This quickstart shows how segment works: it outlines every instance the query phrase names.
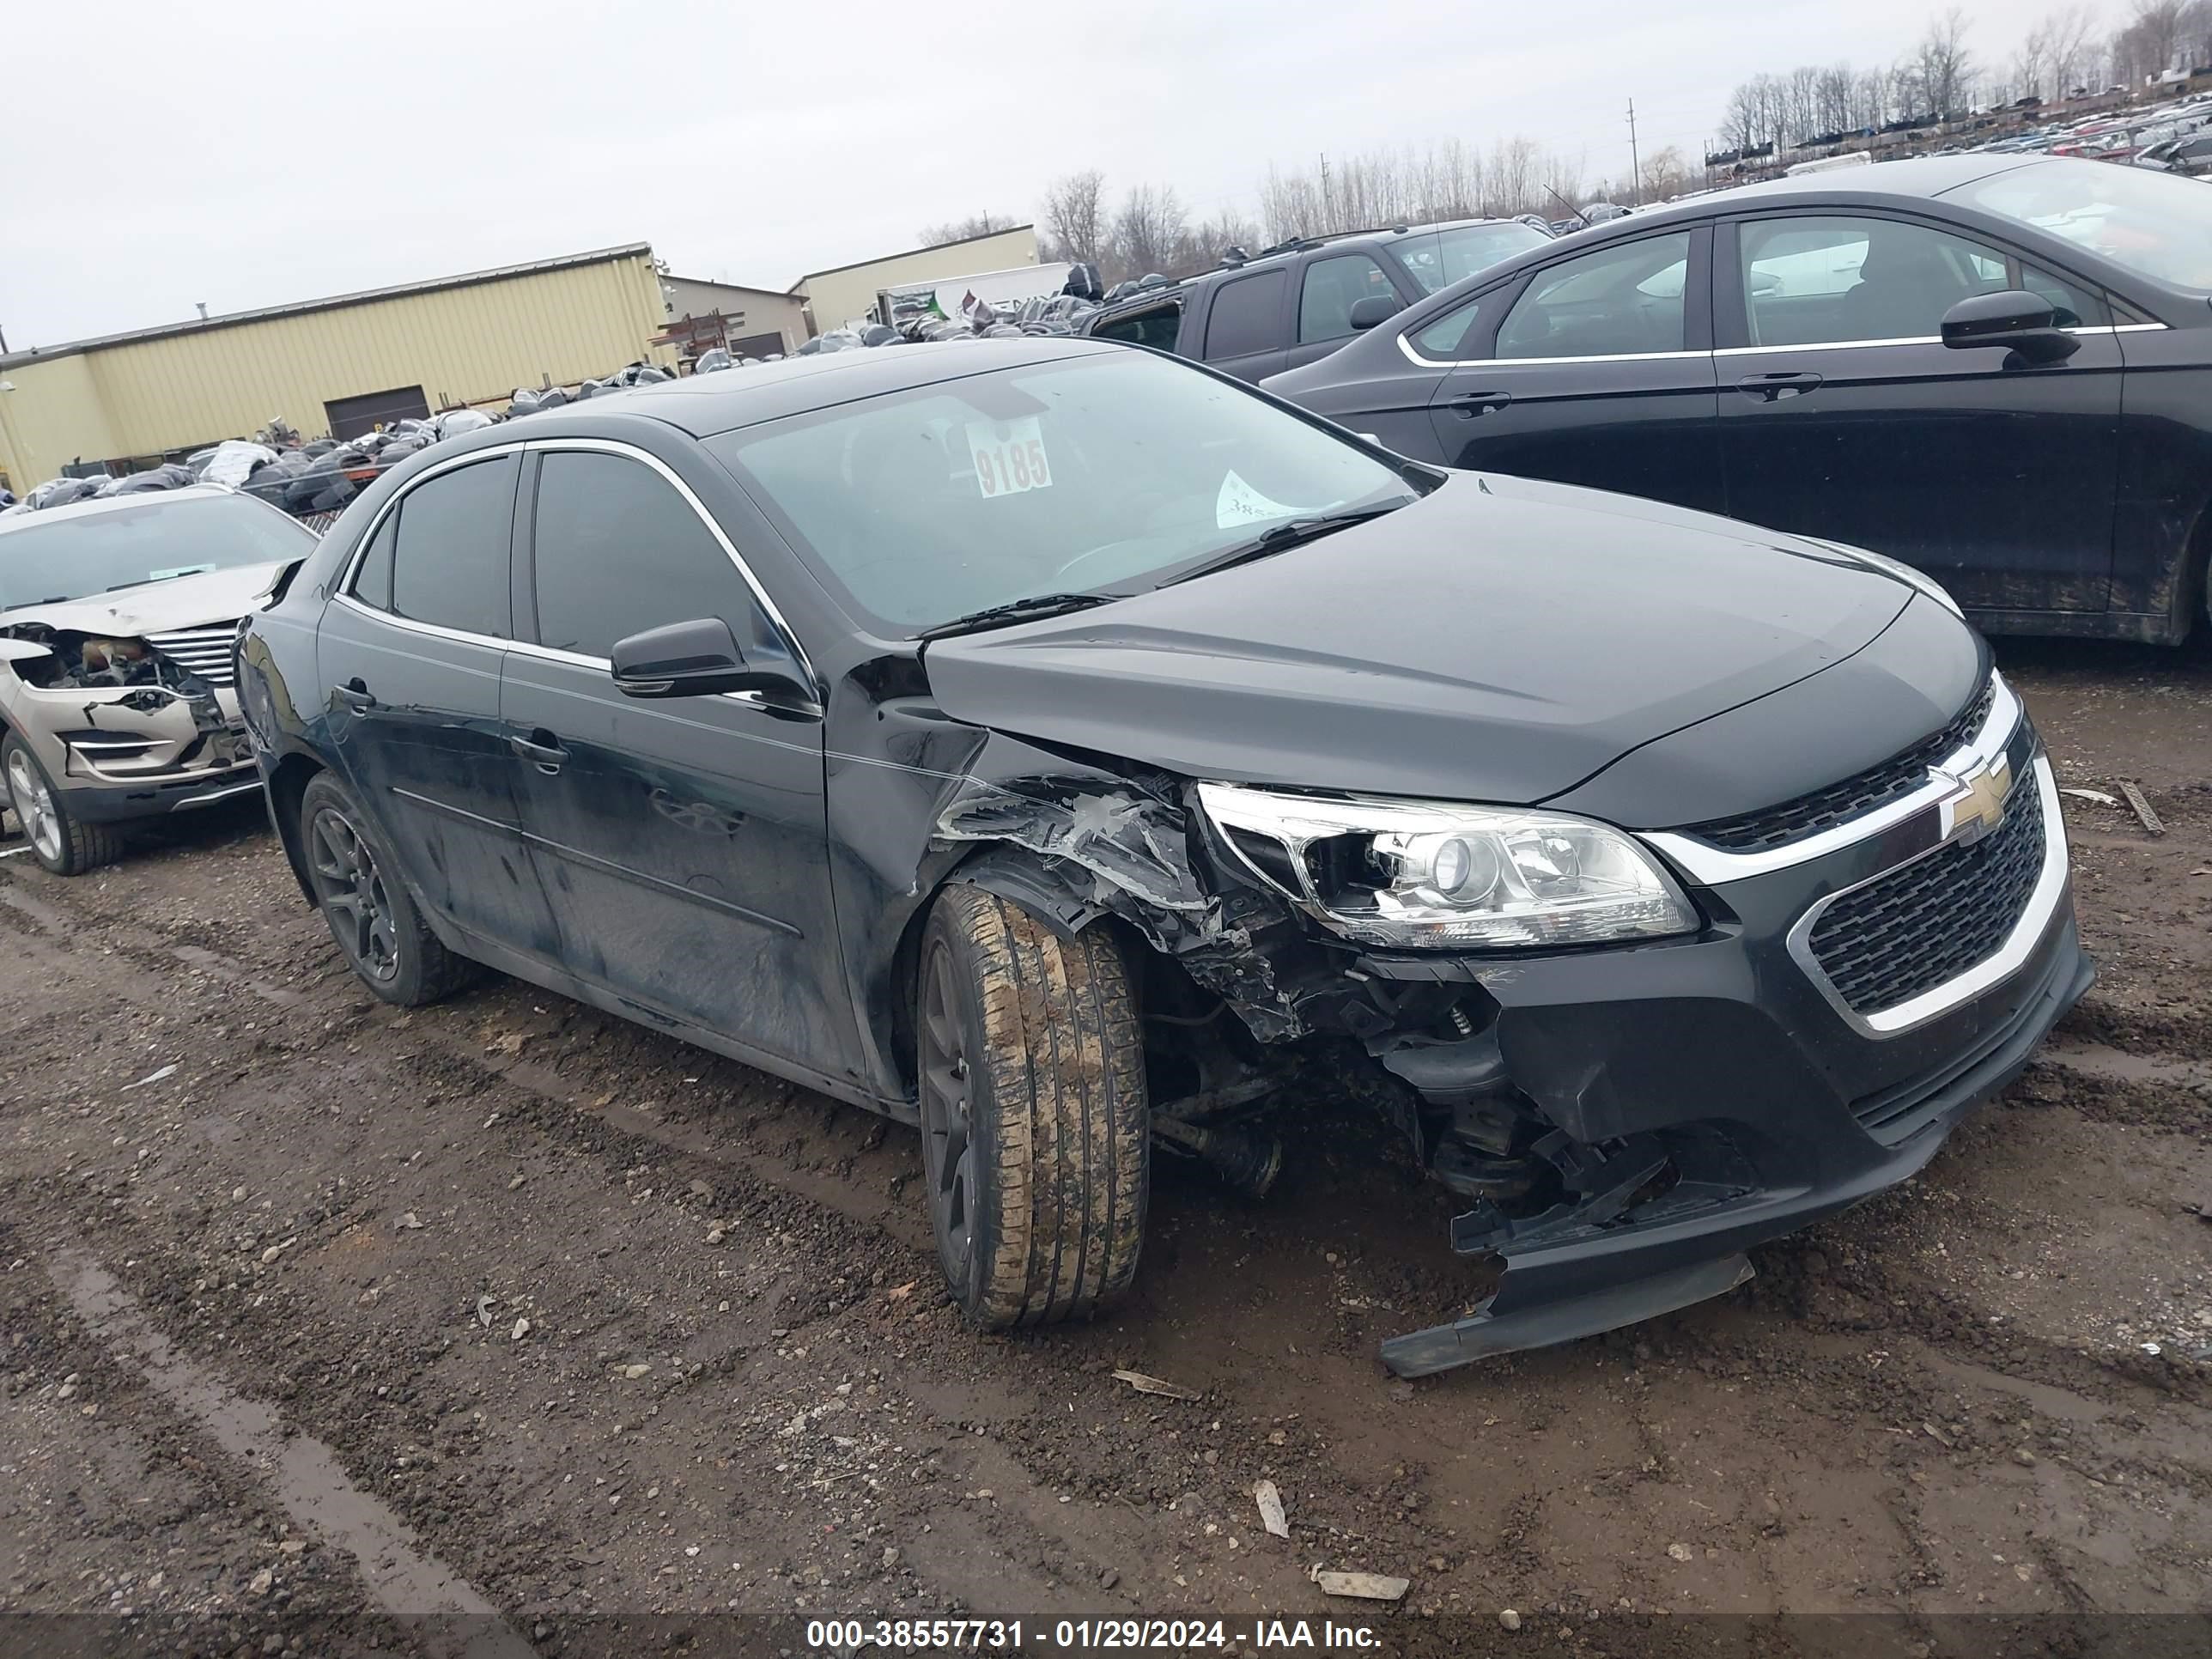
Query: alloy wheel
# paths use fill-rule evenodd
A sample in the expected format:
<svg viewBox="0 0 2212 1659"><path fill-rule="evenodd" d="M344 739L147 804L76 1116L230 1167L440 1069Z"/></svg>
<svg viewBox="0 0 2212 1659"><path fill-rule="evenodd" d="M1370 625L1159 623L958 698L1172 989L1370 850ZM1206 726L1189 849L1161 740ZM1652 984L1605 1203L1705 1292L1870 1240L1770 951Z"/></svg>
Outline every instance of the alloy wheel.
<svg viewBox="0 0 2212 1659"><path fill-rule="evenodd" d="M43 860L58 862L63 852L63 833L59 814L51 793L27 753L19 748L9 755L7 771L10 798L21 830Z"/></svg>
<svg viewBox="0 0 2212 1659"><path fill-rule="evenodd" d="M967 1051L967 1000L964 981L948 948L940 941L930 951L924 971L921 1005L920 1100L925 1138L926 1166L932 1214L948 1265L964 1279L972 1249L971 1227L976 1204L976 1156L973 1136L973 1070Z"/></svg>
<svg viewBox="0 0 2212 1659"><path fill-rule="evenodd" d="M319 899L339 942L360 972L377 981L389 981L399 969L398 939L385 879L367 842L343 814L327 806L315 816L310 833L309 861Z"/></svg>

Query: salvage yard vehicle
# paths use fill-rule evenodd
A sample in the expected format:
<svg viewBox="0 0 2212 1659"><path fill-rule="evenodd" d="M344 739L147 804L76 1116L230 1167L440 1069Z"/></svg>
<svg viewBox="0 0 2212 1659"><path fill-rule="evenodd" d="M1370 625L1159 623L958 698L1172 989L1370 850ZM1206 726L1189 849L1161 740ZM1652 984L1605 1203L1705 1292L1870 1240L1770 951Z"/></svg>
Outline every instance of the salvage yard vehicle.
<svg viewBox="0 0 2212 1659"><path fill-rule="evenodd" d="M1079 331L1091 337L1140 344L1195 359L1248 382L1316 361L1413 301L1551 240L1550 233L1519 220L1474 220L1304 238L1170 285L1140 292L1086 319Z"/></svg>
<svg viewBox="0 0 2212 1659"><path fill-rule="evenodd" d="M231 653L240 616L268 594L277 575L313 550L314 533L276 509L218 485L198 484L159 494L123 494L0 520L0 762L9 803L38 863L58 875L79 875L120 855L125 823L198 808L257 789L259 780L234 700Z"/></svg>
<svg viewBox="0 0 2212 1659"><path fill-rule="evenodd" d="M240 696L291 868L365 985L400 1006L451 993L480 962L920 1127L935 1242L951 1292L976 1325L1005 1329L1094 1312L1125 1293L1137 1268L1155 1140L1261 1191L1281 1161L1261 1109L1280 1093L1337 1088L1382 1101L1425 1169L1466 1202L1451 1247L1505 1264L1495 1297L1462 1321L1387 1343L1385 1360L1407 1375L1613 1327L1726 1291L1751 1272L1743 1251L1910 1176L1971 1106L2009 1079L2087 984L2052 771L2021 703L1939 586L1877 556L1617 495L1410 463L1201 367L1073 337L842 354L647 388L459 440L372 486L240 636Z"/></svg>
<svg viewBox="0 0 2212 1659"><path fill-rule="evenodd" d="M2201 183L2146 170L2017 155L1957 155L1776 180L1639 214L1528 254L1421 302L1318 363L1266 380L1266 388L1419 459L1622 491L1873 549L1931 574L1991 632L2085 635L2178 643L2206 613L2212 515L2212 195Z"/></svg>

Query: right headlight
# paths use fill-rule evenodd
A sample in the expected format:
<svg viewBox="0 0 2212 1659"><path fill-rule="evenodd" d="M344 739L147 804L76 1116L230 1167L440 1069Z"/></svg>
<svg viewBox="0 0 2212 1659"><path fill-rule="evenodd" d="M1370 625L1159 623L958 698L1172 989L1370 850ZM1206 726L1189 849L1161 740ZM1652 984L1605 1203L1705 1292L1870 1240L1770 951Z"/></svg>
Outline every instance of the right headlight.
<svg viewBox="0 0 2212 1659"><path fill-rule="evenodd" d="M1695 910L1659 864L1628 835L1588 819L1535 810L1352 798L1310 797L1204 782L1197 787L1201 807L1243 863L1332 930L1352 940L1388 947L1483 949L1556 947L1652 939L1693 932L1699 924Z"/></svg>

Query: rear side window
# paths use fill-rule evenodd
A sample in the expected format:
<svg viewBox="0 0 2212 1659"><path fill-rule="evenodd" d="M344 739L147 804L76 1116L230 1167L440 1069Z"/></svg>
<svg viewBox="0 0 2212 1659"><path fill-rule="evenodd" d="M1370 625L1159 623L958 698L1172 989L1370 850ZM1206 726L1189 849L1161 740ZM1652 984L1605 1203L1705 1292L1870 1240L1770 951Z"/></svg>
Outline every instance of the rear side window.
<svg viewBox="0 0 2212 1659"><path fill-rule="evenodd" d="M1482 326L1506 295L1503 293L1492 293L1459 305L1407 337L1421 356L1432 361L1445 362L1465 359L1480 348L1480 335Z"/></svg>
<svg viewBox="0 0 2212 1659"><path fill-rule="evenodd" d="M403 498L392 559L390 611L398 617L498 639L510 638L509 546L518 458L504 456L434 477L412 489Z"/></svg>
<svg viewBox="0 0 2212 1659"><path fill-rule="evenodd" d="M1595 356L1681 351L1685 347L1685 298L1690 236L1679 232L1607 246L1538 271L1500 328L1497 355L1499 359Z"/></svg>
<svg viewBox="0 0 2212 1659"><path fill-rule="evenodd" d="M1175 351L1180 334L1182 313L1180 301L1113 319L1096 326L1091 331L1092 337L1114 339L1170 352Z"/></svg>
<svg viewBox="0 0 2212 1659"><path fill-rule="evenodd" d="M721 617L741 638L749 636L752 596L725 550L689 503L661 477L638 461L605 453L550 452L543 455L538 485L534 539L534 578L539 641L549 647L600 659L610 659L614 642L652 628L709 617Z"/></svg>
<svg viewBox="0 0 2212 1659"><path fill-rule="evenodd" d="M1395 308L1401 301L1379 263L1367 253L1354 253L1316 260L1305 268L1301 292L1297 337L1300 343L1348 338L1354 331L1350 319L1352 308L1359 300L1372 296L1388 299Z"/></svg>
<svg viewBox="0 0 2212 1659"><path fill-rule="evenodd" d="M1204 356L1208 362L1236 357L1281 347L1279 328L1286 274L1279 269L1224 282L1215 293L1207 320Z"/></svg>
<svg viewBox="0 0 2212 1659"><path fill-rule="evenodd" d="M353 594L365 603L384 611L391 609L391 599L393 553L400 512L398 504L384 518L369 545L354 585Z"/></svg>

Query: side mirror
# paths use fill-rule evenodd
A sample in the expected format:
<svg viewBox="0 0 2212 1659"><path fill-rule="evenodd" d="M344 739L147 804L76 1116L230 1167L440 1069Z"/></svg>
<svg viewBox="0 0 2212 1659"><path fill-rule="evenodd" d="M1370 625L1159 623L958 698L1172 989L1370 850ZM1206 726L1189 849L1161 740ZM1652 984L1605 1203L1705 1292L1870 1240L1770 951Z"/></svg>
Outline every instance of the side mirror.
<svg viewBox="0 0 2212 1659"><path fill-rule="evenodd" d="M1354 331L1364 331L1373 328L1386 320L1401 308L1400 302L1390 297L1378 295L1363 297L1353 303L1348 314L1349 325Z"/></svg>
<svg viewBox="0 0 2212 1659"><path fill-rule="evenodd" d="M796 665L780 650L753 661L739 646L728 623L720 617L710 617L659 627L619 640L612 647L611 674L618 689L628 696L658 699L748 691L766 691L778 703L812 709L816 696Z"/></svg>
<svg viewBox="0 0 2212 1659"><path fill-rule="evenodd" d="M2008 349L2019 362L2008 361L2007 366L2040 366L2061 362L2079 349L2081 341L2057 325L2056 311L2049 301L2027 291L2010 290L1972 296L1957 302L1943 317L1940 331L1944 346L1955 349L1996 347Z"/></svg>

